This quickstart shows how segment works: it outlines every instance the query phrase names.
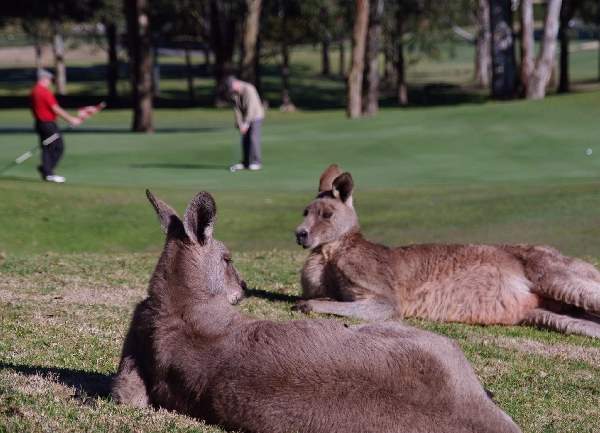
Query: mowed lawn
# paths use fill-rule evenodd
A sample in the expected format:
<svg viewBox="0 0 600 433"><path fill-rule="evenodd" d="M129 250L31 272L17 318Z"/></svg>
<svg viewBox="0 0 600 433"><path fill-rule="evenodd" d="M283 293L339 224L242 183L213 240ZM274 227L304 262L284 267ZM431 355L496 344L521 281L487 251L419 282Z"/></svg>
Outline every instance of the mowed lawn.
<svg viewBox="0 0 600 433"><path fill-rule="evenodd" d="M156 111L156 133L145 135L129 134L129 112L109 109L78 129L66 133L67 152L58 172L68 177L65 185L42 184L35 175L36 158L6 172L0 179L0 431L222 431L180 415L151 410L136 410L115 405L106 394L133 306L142 296L164 239L143 191L148 187L180 211L197 190L214 192L219 211L216 235L232 249L239 270L252 288L295 296L300 292L298 273L306 254L293 243L293 230L300 221L303 207L314 197L320 172L334 161L352 173L356 184L355 201L366 236L388 244L431 242L527 242L551 244L570 254L600 262L600 92L551 97L542 102L493 103L406 109L383 109L377 117L347 122L341 110L282 113L270 109L264 128L264 171L231 174L225 168L238 157L237 137L230 110L185 109ZM496 400L526 432L600 432L600 341L519 327L482 327L409 320L412 324L450 336L459 342L485 386L493 392ZM0 115L0 166L36 144L27 110L1 110ZM291 303L254 295L238 307L256 317L287 321L304 317L290 311Z"/></svg>

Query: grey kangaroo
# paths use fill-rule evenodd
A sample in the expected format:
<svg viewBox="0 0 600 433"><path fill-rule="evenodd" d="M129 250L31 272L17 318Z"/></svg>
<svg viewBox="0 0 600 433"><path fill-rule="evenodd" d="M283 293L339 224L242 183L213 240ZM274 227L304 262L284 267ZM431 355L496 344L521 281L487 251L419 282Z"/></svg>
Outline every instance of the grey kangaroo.
<svg viewBox="0 0 600 433"><path fill-rule="evenodd" d="M391 248L368 241L361 234L352 196L354 185L350 172L343 173L337 165L330 165L320 177L318 196L304 209L304 220L296 230L297 243L311 250L302 270L301 279L304 300L295 305L298 310L357 317L366 320L378 320L407 317L418 317L436 321L507 325L528 324L568 333L600 338L600 272L592 265L584 261L562 255L556 249L545 246L521 245L413 245Z"/></svg>
<svg viewBox="0 0 600 433"><path fill-rule="evenodd" d="M241 298L244 287L226 247L212 236L216 207L210 194L201 191L189 204L182 221L169 206L148 192L148 196L157 213L166 236L164 248L149 284L148 297L137 305L125 340L118 372L113 383L112 394L117 401L136 406L164 407L234 430L269 433L300 432L344 433L387 432L420 433L504 433L520 431L510 418L489 398L457 345L446 338L394 322L348 326L336 320L304 320L281 323L244 317L231 305Z"/></svg>

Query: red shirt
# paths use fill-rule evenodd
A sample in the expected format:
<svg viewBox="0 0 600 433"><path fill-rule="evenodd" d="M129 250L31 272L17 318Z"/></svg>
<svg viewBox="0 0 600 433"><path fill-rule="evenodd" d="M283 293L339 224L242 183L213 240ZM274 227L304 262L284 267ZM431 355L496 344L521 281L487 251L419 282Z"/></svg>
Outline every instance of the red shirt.
<svg viewBox="0 0 600 433"><path fill-rule="evenodd" d="M46 87L38 83L34 87L31 93L31 109L36 120L44 122L55 121L57 116L52 109L53 105L58 105L54 94Z"/></svg>

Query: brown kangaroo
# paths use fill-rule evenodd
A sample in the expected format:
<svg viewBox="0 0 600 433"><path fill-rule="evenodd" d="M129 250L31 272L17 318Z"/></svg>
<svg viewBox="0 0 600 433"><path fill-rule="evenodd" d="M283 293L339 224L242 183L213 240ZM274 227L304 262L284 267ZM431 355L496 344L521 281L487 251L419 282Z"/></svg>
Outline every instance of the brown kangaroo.
<svg viewBox="0 0 600 433"><path fill-rule="evenodd" d="M357 215L352 201L353 181L350 173L343 173L337 165L330 165L321 176L318 195L304 211L304 220L296 230L297 243L311 250L300 275L304 300L295 305L299 310L356 317L366 320L380 320L396 317L418 317L438 321L506 325L529 324L564 332L600 338L600 273L593 265L581 260L561 255L556 249L545 246L519 245L414 245L392 248L370 242L361 235Z"/></svg>
<svg viewBox="0 0 600 433"><path fill-rule="evenodd" d="M189 203L182 222L169 206L147 192L167 235L164 249L149 284L148 297L137 306L125 341L118 371L111 394L117 401L137 406L164 407L232 429L250 432L319 432L488 433L515 433L520 431L510 418L490 400L458 346L446 338L395 322L349 326L335 320L302 320L283 323L244 317L231 304L239 299L244 286L224 245L211 236L217 207L209 193L201 192Z"/></svg>

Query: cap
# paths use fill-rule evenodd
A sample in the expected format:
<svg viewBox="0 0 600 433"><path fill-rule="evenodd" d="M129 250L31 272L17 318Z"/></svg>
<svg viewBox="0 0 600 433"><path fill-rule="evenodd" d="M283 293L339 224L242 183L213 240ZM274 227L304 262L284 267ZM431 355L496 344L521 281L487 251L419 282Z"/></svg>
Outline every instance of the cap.
<svg viewBox="0 0 600 433"><path fill-rule="evenodd" d="M50 71L43 69L39 69L37 73L37 79L39 80L44 79L48 79L52 80L54 76Z"/></svg>

